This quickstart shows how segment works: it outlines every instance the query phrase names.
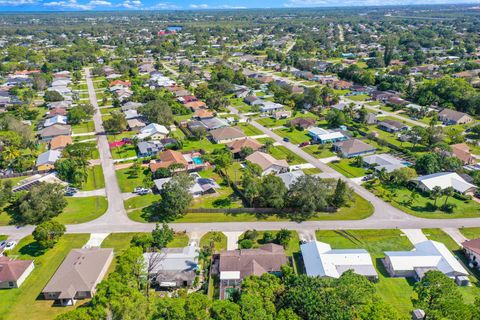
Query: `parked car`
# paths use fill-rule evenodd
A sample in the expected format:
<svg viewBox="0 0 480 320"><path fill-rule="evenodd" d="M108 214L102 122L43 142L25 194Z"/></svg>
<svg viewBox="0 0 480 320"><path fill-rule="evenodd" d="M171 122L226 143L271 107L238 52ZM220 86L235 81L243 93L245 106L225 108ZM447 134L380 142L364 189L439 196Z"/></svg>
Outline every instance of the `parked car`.
<svg viewBox="0 0 480 320"><path fill-rule="evenodd" d="M283 141L288 142L290 142L290 139L288 137L284 137L283 140Z"/></svg>
<svg viewBox="0 0 480 320"><path fill-rule="evenodd" d="M299 147L304 147L310 145L310 142L306 141L307 142L303 142L299 144Z"/></svg>
<svg viewBox="0 0 480 320"><path fill-rule="evenodd" d="M72 196L78 192L78 189L70 186L66 188L65 191L64 195L67 196Z"/></svg>
<svg viewBox="0 0 480 320"><path fill-rule="evenodd" d="M134 193L141 195L145 195L148 194L152 192L151 189L149 189L141 187L136 187L133 192Z"/></svg>
<svg viewBox="0 0 480 320"><path fill-rule="evenodd" d="M0 249L6 250L10 250L14 248L17 244L17 242L15 241L6 241L6 240L0 243Z"/></svg>

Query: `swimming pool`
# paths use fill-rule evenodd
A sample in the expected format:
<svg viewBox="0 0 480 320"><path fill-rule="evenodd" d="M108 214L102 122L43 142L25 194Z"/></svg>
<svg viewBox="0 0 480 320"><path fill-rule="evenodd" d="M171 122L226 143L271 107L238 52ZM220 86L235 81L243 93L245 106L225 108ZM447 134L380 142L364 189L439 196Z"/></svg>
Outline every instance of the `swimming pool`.
<svg viewBox="0 0 480 320"><path fill-rule="evenodd" d="M202 164L203 162L201 158L199 157L192 157L193 162L198 165Z"/></svg>

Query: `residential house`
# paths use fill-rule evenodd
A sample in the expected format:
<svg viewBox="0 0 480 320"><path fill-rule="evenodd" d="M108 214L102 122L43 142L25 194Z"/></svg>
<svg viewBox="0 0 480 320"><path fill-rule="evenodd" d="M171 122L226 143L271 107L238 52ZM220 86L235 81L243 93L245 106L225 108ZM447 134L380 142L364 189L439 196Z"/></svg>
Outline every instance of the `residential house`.
<svg viewBox="0 0 480 320"><path fill-rule="evenodd" d="M448 187L452 187L456 191L462 194L469 194L473 193L477 190L477 186L467 182L460 176L454 172L440 172L431 174L418 177L412 180L420 190L425 191L432 191L436 187L440 187L442 190Z"/></svg>
<svg viewBox="0 0 480 320"><path fill-rule="evenodd" d="M372 146L357 139L349 139L351 140L340 141L333 144L334 150L342 155L342 157L349 158L374 153L376 150L376 148Z"/></svg>
<svg viewBox="0 0 480 320"><path fill-rule="evenodd" d="M287 160L278 160L274 158L269 154L259 151L257 151L252 154L246 157L245 160L249 161L254 164L256 164L260 166L262 170L262 175L266 175L271 173L278 174L283 173L288 171L289 167Z"/></svg>
<svg viewBox="0 0 480 320"><path fill-rule="evenodd" d="M67 123L67 116L57 115L46 119L43 125L43 127L49 127L56 124L62 125L66 125Z"/></svg>
<svg viewBox="0 0 480 320"><path fill-rule="evenodd" d="M128 110L136 110L144 104L136 102L129 101L121 106L122 113Z"/></svg>
<svg viewBox="0 0 480 320"><path fill-rule="evenodd" d="M386 103L390 105L397 106L399 107L404 106L408 104L408 101L405 100L397 96L391 96L387 99Z"/></svg>
<svg viewBox="0 0 480 320"><path fill-rule="evenodd" d="M332 249L329 244L317 241L311 241L301 245L300 247L305 268L306 274L311 277L321 277L338 278L346 271L351 270L356 273L364 276L371 280L378 280L378 275L371 257L367 250L363 249Z"/></svg>
<svg viewBox="0 0 480 320"><path fill-rule="evenodd" d="M166 137L169 133L168 129L165 126L154 123L152 123L141 129L140 130L139 134L135 135L138 139L139 140L143 140L147 138L149 138L152 140L159 140Z"/></svg>
<svg viewBox="0 0 480 320"><path fill-rule="evenodd" d="M55 137L57 136L66 135L71 135L72 131L70 125L64 125L56 124L51 126L50 126L39 131L40 136L43 141L49 141Z"/></svg>
<svg viewBox="0 0 480 320"><path fill-rule="evenodd" d="M198 173L194 172L189 174L195 179L193 184L189 190L190 194L194 197L199 197L203 195L210 194L215 194L220 186L213 179L207 178L202 178ZM168 178L154 179L155 188L160 192L163 188L164 184L168 182L173 178L170 177L166 177Z"/></svg>
<svg viewBox="0 0 480 320"><path fill-rule="evenodd" d="M472 122L473 120L474 119L465 113L454 110L448 109L444 109L438 113L439 119L446 125L466 124Z"/></svg>
<svg viewBox="0 0 480 320"><path fill-rule="evenodd" d="M55 163L61 156L61 151L59 150L49 150L40 154L38 157L36 161L36 166L37 170L49 170L54 169L55 165Z"/></svg>
<svg viewBox="0 0 480 320"><path fill-rule="evenodd" d="M266 273L277 274L281 274L281 267L287 263L287 259L283 247L279 245L270 243L264 245L257 249L242 249L226 251L222 251L215 260L214 264L220 279L220 299L228 299L235 291L239 290L242 280L246 277L253 275L260 276Z"/></svg>
<svg viewBox="0 0 480 320"><path fill-rule="evenodd" d="M253 150L253 151L257 151L261 149L263 146L263 144L259 143L257 140L247 137L244 138L240 139L230 142L226 144L229 149L233 153L234 157L238 157L240 152L245 148L249 148Z"/></svg>
<svg viewBox="0 0 480 320"><path fill-rule="evenodd" d="M127 121L127 125L130 130L137 131L142 129L147 126L146 125L144 121L145 120L143 120L139 118L136 118L132 119L128 119Z"/></svg>
<svg viewBox="0 0 480 320"><path fill-rule="evenodd" d="M215 117L211 117L213 118L205 118L201 120L201 122L207 131L208 130L216 130L221 128L228 127L229 125L228 121L226 119Z"/></svg>
<svg viewBox="0 0 480 320"><path fill-rule="evenodd" d="M57 116L66 116L67 114L67 110L63 108L57 107L52 109L51 109L47 112L46 113L46 117L49 118Z"/></svg>
<svg viewBox="0 0 480 320"><path fill-rule="evenodd" d="M30 274L34 268L34 260L15 260L10 258L6 256L0 256L0 289L19 288L25 280Z"/></svg>
<svg viewBox="0 0 480 320"><path fill-rule="evenodd" d="M248 95L250 96L246 96L243 100L246 104L251 105L253 105L254 102L258 100L260 100L257 96L253 95Z"/></svg>
<svg viewBox="0 0 480 320"><path fill-rule="evenodd" d="M376 90L372 92L370 94L373 100L386 102L389 98L396 95L397 93L393 91L376 91Z"/></svg>
<svg viewBox="0 0 480 320"><path fill-rule="evenodd" d="M90 248L88 249L72 249L43 290L42 293L45 300L54 300L64 306L70 306L75 304L76 300L92 298L95 294L97 285L103 278L106 274L114 256L112 248Z"/></svg>
<svg viewBox="0 0 480 320"><path fill-rule="evenodd" d="M201 158L201 154L198 152L181 153L181 152L173 150L167 150L160 153L158 161L152 160L149 165L151 171L154 172L160 168L170 168L173 164L176 168L175 167L175 171L197 171L202 170L210 166L209 162L204 162ZM166 145L168 141L161 140L162 144Z"/></svg>
<svg viewBox="0 0 480 320"><path fill-rule="evenodd" d="M260 110L262 113L273 114L279 111L283 111L285 107L284 106L284 105L266 100L262 100L262 105L260 106Z"/></svg>
<svg viewBox="0 0 480 320"><path fill-rule="evenodd" d="M480 268L480 238L476 238L478 239L469 240L462 243L462 246L464 250L465 255L469 262L470 266L476 269Z"/></svg>
<svg viewBox="0 0 480 320"><path fill-rule="evenodd" d="M191 242L189 245L183 248L165 248L158 252L147 252L143 254L146 270L154 285L160 288L169 288L190 287L194 282L196 275L196 271L198 268L198 258L200 249L195 242Z"/></svg>
<svg viewBox="0 0 480 320"><path fill-rule="evenodd" d="M455 144L450 146L451 148L451 154L461 160L464 165L473 165L477 163L477 159L471 154L469 146L465 143L458 143L460 144Z"/></svg>
<svg viewBox="0 0 480 320"><path fill-rule="evenodd" d="M451 278L455 278L468 275L468 272L453 255L443 243L431 240L427 240L415 244L413 250L409 251L386 251L383 262L388 273L393 277L404 277L413 278L417 280L421 280L426 272L432 270L436 270L441 272Z"/></svg>
<svg viewBox="0 0 480 320"><path fill-rule="evenodd" d="M210 131L210 133L212 140L216 143L227 143L246 138L246 136L240 129L232 127L224 127L222 128L221 128Z"/></svg>
<svg viewBox="0 0 480 320"><path fill-rule="evenodd" d="M306 175L305 174L302 170L297 170L295 171L287 172L276 175L280 178L281 178L287 189L291 189L289 188L300 178Z"/></svg>
<svg viewBox="0 0 480 320"><path fill-rule="evenodd" d="M194 111L201 109L206 109L207 107L207 105L202 101L191 101L189 102L184 104L184 105L186 108L190 108L193 112Z"/></svg>
<svg viewBox="0 0 480 320"><path fill-rule="evenodd" d="M71 107L72 102L64 100L65 101L61 101L51 102L47 104L47 105L50 110L59 108L62 109L67 109Z"/></svg>
<svg viewBox="0 0 480 320"><path fill-rule="evenodd" d="M300 117L290 120L289 122L292 127L299 127L303 129L307 129L315 125L316 121L315 119L311 118L306 118Z"/></svg>
<svg viewBox="0 0 480 320"><path fill-rule="evenodd" d="M57 136L50 140L50 150L61 150L65 148L68 145L73 143L72 138L71 136L64 135L60 136Z"/></svg>
<svg viewBox="0 0 480 320"><path fill-rule="evenodd" d="M314 143L326 144L327 143L334 143L339 141L343 141L349 139L344 134L338 131L334 131L328 130L318 127L313 127L309 129L307 134L311 137Z"/></svg>
<svg viewBox="0 0 480 320"><path fill-rule="evenodd" d="M141 157L148 157L156 155L159 152L164 149L164 148L163 144L159 141L151 140L153 141L142 141L138 142L137 146L138 150L138 155Z"/></svg>
<svg viewBox="0 0 480 320"><path fill-rule="evenodd" d="M406 167L406 162L389 154L373 154L375 155L363 156L363 160L369 167L373 167L376 171L380 171L384 170L389 173L395 170L400 169Z"/></svg>
<svg viewBox="0 0 480 320"><path fill-rule="evenodd" d="M210 110L206 109L200 109L196 110L192 118L195 118L200 120L209 119L214 117L214 112Z"/></svg>
<svg viewBox="0 0 480 320"><path fill-rule="evenodd" d="M401 122L394 120L386 119L379 122L378 123L378 127L382 130L387 132L394 133L407 130L409 127L405 124Z"/></svg>

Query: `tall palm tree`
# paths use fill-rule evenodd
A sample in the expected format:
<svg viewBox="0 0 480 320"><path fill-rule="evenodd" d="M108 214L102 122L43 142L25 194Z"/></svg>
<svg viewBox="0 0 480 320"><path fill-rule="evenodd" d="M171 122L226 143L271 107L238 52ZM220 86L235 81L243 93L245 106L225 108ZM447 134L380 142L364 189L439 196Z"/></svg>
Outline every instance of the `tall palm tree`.
<svg viewBox="0 0 480 320"><path fill-rule="evenodd" d="M434 199L434 206L437 207L437 200L440 196L442 194L442 190L440 186L436 186L432 189L431 193L431 197Z"/></svg>
<svg viewBox="0 0 480 320"><path fill-rule="evenodd" d="M445 200L444 205L446 205L449 198L453 196L455 191L452 187L448 187L446 188L442 191L443 195L447 196L446 197Z"/></svg>

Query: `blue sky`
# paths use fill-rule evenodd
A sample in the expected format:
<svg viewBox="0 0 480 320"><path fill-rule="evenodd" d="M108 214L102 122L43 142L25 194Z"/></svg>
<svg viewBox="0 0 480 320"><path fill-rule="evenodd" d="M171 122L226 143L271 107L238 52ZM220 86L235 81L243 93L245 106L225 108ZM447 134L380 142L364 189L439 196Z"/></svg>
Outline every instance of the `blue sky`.
<svg viewBox="0 0 480 320"><path fill-rule="evenodd" d="M256 0L149 0L0 0L0 11L77 11L100 10L192 10L219 9L266 8L276 7L278 8L299 7L345 6L378 5L385 5L410 4L479 3L480 0L264 0L260 1Z"/></svg>

